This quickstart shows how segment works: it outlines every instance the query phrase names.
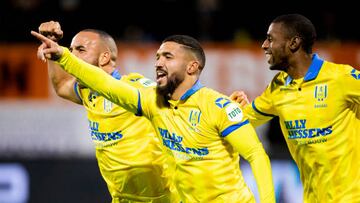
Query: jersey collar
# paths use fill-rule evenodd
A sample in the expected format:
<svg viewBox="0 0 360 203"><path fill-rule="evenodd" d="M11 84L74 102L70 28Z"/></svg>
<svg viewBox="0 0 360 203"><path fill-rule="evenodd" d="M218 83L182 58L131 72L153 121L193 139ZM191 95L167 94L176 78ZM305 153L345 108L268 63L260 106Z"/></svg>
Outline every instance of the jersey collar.
<svg viewBox="0 0 360 203"><path fill-rule="evenodd" d="M304 78L304 81L310 81L316 78L319 73L319 72L324 61L324 60L319 57L318 54L313 54L312 58L312 62ZM292 79L290 75L288 75L286 79L285 86L289 85L293 79Z"/></svg>
<svg viewBox="0 0 360 203"><path fill-rule="evenodd" d="M317 54L313 54L312 58L312 62L304 78L304 81L308 81L312 80L316 78L319 72L324 61L324 60L320 58Z"/></svg>
<svg viewBox="0 0 360 203"><path fill-rule="evenodd" d="M122 79L121 78L121 75L117 69L115 69L111 74L112 77L118 80Z"/></svg>
<svg viewBox="0 0 360 203"><path fill-rule="evenodd" d="M204 87L200 82L198 79L195 84L188 90L185 93L185 94L181 96L180 100L186 100L188 98L196 92L203 87Z"/></svg>

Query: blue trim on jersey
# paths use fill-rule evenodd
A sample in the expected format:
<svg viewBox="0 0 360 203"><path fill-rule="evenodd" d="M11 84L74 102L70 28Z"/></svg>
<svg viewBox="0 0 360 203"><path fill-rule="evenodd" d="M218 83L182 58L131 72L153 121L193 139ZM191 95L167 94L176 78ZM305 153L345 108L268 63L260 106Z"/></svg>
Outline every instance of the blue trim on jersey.
<svg viewBox="0 0 360 203"><path fill-rule="evenodd" d="M288 86L292 81L293 80L291 76L289 74L286 79L285 86Z"/></svg>
<svg viewBox="0 0 360 203"><path fill-rule="evenodd" d="M237 124L232 125L228 127L224 130L221 133L221 137L225 137L230 134L230 133L243 126L247 124L249 124L249 120L246 120L242 122Z"/></svg>
<svg viewBox="0 0 360 203"><path fill-rule="evenodd" d="M180 99L181 100L185 100L195 93L196 92L203 87L204 87L200 82L198 79L195 84L188 90L187 91Z"/></svg>
<svg viewBox="0 0 360 203"><path fill-rule="evenodd" d="M320 70L322 65L324 62L324 60L320 58L317 54L313 54L312 58L312 62L304 78L304 81L308 81L312 80L316 78Z"/></svg>
<svg viewBox="0 0 360 203"><path fill-rule="evenodd" d="M78 91L78 82L75 82L74 85L74 90L76 95L80 100L82 104L83 101Z"/></svg>
<svg viewBox="0 0 360 203"><path fill-rule="evenodd" d="M115 69L111 74L112 77L118 80L122 79L121 78L121 75L117 69Z"/></svg>
<svg viewBox="0 0 360 203"><path fill-rule="evenodd" d="M275 115L264 113L262 112L258 109L257 108L255 105L254 100L252 103L252 108L258 113L262 115L271 117L275 117Z"/></svg>
<svg viewBox="0 0 360 203"><path fill-rule="evenodd" d="M138 90L138 106L137 111L135 115L138 116L142 116L142 111L141 100L140 93Z"/></svg>

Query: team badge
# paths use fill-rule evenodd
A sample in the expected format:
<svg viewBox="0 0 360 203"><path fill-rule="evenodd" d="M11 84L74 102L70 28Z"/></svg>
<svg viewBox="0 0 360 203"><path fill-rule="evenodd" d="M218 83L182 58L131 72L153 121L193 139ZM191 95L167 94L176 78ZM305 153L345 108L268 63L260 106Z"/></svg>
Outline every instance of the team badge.
<svg viewBox="0 0 360 203"><path fill-rule="evenodd" d="M107 114L108 113L112 110L113 104L112 102L104 98L104 110Z"/></svg>
<svg viewBox="0 0 360 203"><path fill-rule="evenodd" d="M317 85L315 86L314 95L315 99L317 99L317 101L324 101L328 96L328 88L327 84L319 84L321 85Z"/></svg>
<svg viewBox="0 0 360 203"><path fill-rule="evenodd" d="M196 109L197 110L191 110L190 113L189 117L189 121L193 127L195 127L200 123L201 111Z"/></svg>

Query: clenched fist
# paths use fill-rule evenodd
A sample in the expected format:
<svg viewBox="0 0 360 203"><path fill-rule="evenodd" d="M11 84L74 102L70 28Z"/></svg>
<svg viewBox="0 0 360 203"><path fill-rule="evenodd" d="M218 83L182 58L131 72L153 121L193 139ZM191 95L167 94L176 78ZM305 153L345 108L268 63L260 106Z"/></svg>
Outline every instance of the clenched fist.
<svg viewBox="0 0 360 203"><path fill-rule="evenodd" d="M39 29L39 33L45 36L53 41L58 42L61 38L62 40L63 35L63 31L61 29L60 23L56 21L51 21L42 23L41 24L38 29Z"/></svg>

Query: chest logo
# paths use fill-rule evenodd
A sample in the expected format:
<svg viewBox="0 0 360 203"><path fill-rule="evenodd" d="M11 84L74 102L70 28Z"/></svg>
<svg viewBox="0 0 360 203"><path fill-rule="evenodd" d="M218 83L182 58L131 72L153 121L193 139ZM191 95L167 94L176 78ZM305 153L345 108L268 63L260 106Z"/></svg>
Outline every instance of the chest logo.
<svg viewBox="0 0 360 203"><path fill-rule="evenodd" d="M317 85L315 86L314 95L315 99L320 102L325 100L328 96L328 88L327 84L319 84L321 85Z"/></svg>
<svg viewBox="0 0 360 203"><path fill-rule="evenodd" d="M103 108L104 106L104 110L107 114L108 113L112 110L113 104L112 102L104 98L104 104Z"/></svg>
<svg viewBox="0 0 360 203"><path fill-rule="evenodd" d="M200 123L201 111L199 110L191 110L190 113L189 117L189 121L193 127L195 127Z"/></svg>

